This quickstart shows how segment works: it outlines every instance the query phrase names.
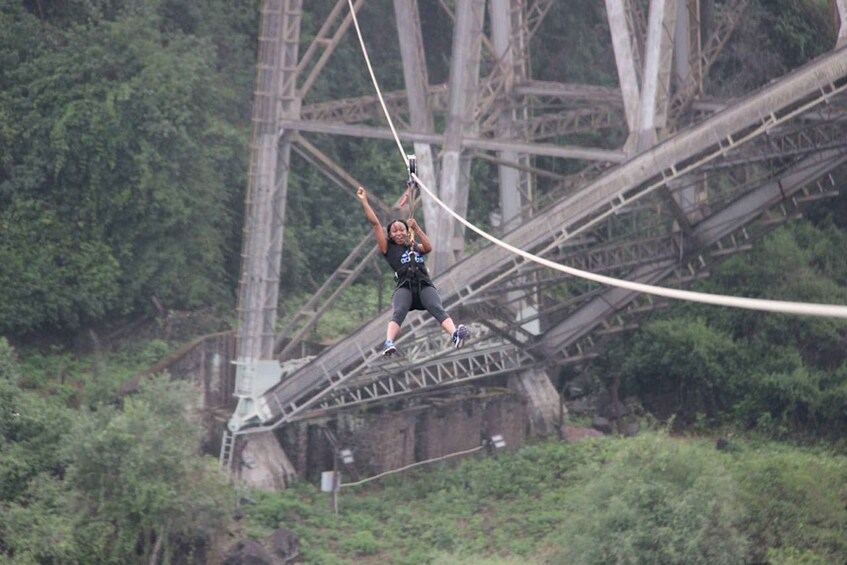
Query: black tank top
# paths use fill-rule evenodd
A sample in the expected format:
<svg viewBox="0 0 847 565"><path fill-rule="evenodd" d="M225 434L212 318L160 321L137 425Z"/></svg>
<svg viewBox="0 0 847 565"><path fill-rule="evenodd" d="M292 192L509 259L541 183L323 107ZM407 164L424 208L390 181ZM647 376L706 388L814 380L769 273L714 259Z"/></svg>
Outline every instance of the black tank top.
<svg viewBox="0 0 847 565"><path fill-rule="evenodd" d="M424 255L422 254L419 246L415 245L415 253L410 253L410 246L406 245L399 245L389 239L387 250L384 257L395 273L395 279L397 287L416 284L432 286L428 271L424 261Z"/></svg>

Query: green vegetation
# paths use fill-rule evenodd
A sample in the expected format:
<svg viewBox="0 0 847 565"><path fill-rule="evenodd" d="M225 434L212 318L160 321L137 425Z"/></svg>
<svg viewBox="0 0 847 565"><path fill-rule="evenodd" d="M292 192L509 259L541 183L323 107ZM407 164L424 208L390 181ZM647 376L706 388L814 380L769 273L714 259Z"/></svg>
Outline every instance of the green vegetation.
<svg viewBox="0 0 847 565"><path fill-rule="evenodd" d="M231 519L221 508L234 508L233 493L212 460L198 454L202 429L194 404L195 394L187 384L160 378L144 381L138 394L124 400L122 407L114 405L110 396L82 411L69 407L63 395L24 391L19 385L22 372L6 339L0 339L0 562L21 563L137 563L160 559L164 562L184 562L185 555L195 555L201 563L216 533L222 531Z"/></svg>
<svg viewBox="0 0 847 565"><path fill-rule="evenodd" d="M608 380L617 377L621 382L622 394L642 397L648 410L660 417L676 416L681 424L692 425L697 419L720 420L746 427L755 427L776 437L843 438L847 423L844 407L847 396L847 350L843 347L847 336L847 322L838 319L773 315L744 310L677 303L646 322L638 334L614 341L595 365L597 379ZM847 218L837 211L843 208L844 198L815 224L795 224L775 232L751 253L729 259L700 288L708 292L834 304L847 304L847 264L842 253L847 243L847 233L840 227Z"/></svg>
<svg viewBox="0 0 847 565"><path fill-rule="evenodd" d="M809 562L843 562L847 555L847 540L842 536L847 519L843 498L847 493L847 458L821 450L793 448L767 443L733 440L731 450L717 451L710 439L674 438L662 432L650 432L633 439L604 439L567 445L555 442L527 447L515 454L478 458L382 480L380 484L341 490L338 516L333 514L329 496L306 484L282 493L257 495L257 505L245 507L256 536L283 525L299 535L305 560L310 563L567 563L580 564L629 563L699 563L788 562L797 555Z"/></svg>
<svg viewBox="0 0 847 565"><path fill-rule="evenodd" d="M225 271L233 227L232 209L239 210L247 160L249 103L240 102L252 87L258 2L238 7L220 1L207 19L205 10L177 7L181 3L162 0L143 2L70 2L33 12L14 0L0 1L0 61L0 113L3 123L0 136L0 263L0 331L17 333L55 327L75 329L106 317L148 309L152 295L170 307L192 308L226 299L229 283Z"/></svg>

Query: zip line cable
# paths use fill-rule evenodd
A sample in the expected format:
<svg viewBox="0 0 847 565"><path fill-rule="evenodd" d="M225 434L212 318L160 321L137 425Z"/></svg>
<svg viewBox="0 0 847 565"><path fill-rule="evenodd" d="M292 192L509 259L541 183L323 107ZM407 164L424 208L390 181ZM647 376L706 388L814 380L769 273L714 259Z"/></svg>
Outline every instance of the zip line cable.
<svg viewBox="0 0 847 565"><path fill-rule="evenodd" d="M570 275L607 285L658 296L708 304L782 313L829 317L847 318L847 306L827 304L820 304L737 297L666 288L609 277L565 266L532 254L511 245L491 235L467 221L443 203L429 188L422 184L421 188L440 206L463 225L495 244L526 259Z"/></svg>
<svg viewBox="0 0 847 565"><path fill-rule="evenodd" d="M566 266L532 254L509 244L484 231L468 221L453 210L440 199L418 178L416 173L409 174L418 186L437 204L461 224L496 245L525 259L572 276L596 282L605 285L662 297L714 305L786 314L841 318L847 319L847 305L823 304L738 297L661 287L609 277ZM408 167L409 161L393 125L372 68L354 10L352 0L348 0L354 25L357 33L361 49L384 113L401 154ZM568 239L582 230L578 230L568 235Z"/></svg>

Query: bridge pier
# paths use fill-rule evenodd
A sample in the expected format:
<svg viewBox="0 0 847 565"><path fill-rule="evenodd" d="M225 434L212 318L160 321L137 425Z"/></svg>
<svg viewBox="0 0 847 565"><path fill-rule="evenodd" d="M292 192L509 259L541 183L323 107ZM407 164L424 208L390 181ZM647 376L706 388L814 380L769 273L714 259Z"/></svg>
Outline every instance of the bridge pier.
<svg viewBox="0 0 847 565"><path fill-rule="evenodd" d="M249 487L269 491L282 490L294 480L297 475L296 470L281 446L273 431L266 431L237 436L237 454L234 474L236 479Z"/></svg>
<svg viewBox="0 0 847 565"><path fill-rule="evenodd" d="M509 377L509 388L519 393L527 402L528 412L529 433L533 436L547 436L557 430L565 413L561 411L566 410L560 401L558 392L553 385L546 370L533 368L516 375Z"/></svg>

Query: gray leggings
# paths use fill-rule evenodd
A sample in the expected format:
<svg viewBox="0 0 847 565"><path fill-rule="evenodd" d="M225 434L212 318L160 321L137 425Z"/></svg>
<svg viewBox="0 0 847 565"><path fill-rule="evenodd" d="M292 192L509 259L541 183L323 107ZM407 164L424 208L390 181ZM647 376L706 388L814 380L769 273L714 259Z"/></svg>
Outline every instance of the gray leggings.
<svg viewBox="0 0 847 565"><path fill-rule="evenodd" d="M440 323L447 319L449 315L443 307L439 293L435 287L426 285L421 287L418 293L418 286L414 285L412 290L407 286L403 286L395 289L392 297L393 313L392 320L400 326L410 310L426 310Z"/></svg>

